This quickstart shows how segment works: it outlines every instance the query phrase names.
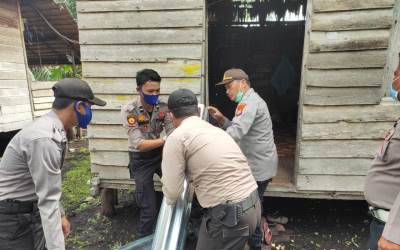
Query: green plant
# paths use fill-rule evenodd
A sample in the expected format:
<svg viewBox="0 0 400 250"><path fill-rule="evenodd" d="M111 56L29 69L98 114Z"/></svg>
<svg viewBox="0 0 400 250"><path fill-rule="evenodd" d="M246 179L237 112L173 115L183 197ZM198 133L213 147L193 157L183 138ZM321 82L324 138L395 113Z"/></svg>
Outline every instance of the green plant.
<svg viewBox="0 0 400 250"><path fill-rule="evenodd" d="M54 2L59 3L65 4L71 14L74 18L77 18L76 4L76 0L54 0Z"/></svg>
<svg viewBox="0 0 400 250"><path fill-rule="evenodd" d="M74 68L72 65L59 65L57 66L42 66L32 67L31 71L35 80L38 81L56 81L65 78L74 77L81 78L82 73L81 66L79 65Z"/></svg>
<svg viewBox="0 0 400 250"><path fill-rule="evenodd" d="M49 68L43 67L35 67L31 69L31 71L33 75L35 80L38 81L46 81L50 80L50 76L51 72L50 72Z"/></svg>
<svg viewBox="0 0 400 250"><path fill-rule="evenodd" d="M72 167L65 175L62 185L62 193L63 191L62 199L62 203L66 211L69 211L73 209L79 208L81 205L90 194L90 181L91 177L90 162L89 155L85 155L83 158L76 160L71 160Z"/></svg>

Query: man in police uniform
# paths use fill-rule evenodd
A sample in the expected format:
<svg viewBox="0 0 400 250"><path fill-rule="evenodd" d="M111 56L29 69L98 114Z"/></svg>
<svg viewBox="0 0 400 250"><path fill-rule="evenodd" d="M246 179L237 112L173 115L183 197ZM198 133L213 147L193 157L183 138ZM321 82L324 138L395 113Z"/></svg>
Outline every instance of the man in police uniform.
<svg viewBox="0 0 400 250"><path fill-rule="evenodd" d="M398 121L390 131L386 135L380 150L375 158L367 176L364 190L366 199L370 206L370 212L372 216L372 220L370 226L370 238L368 244L368 249L375 250L400 250L400 121ZM394 74L393 89L395 99L399 98L397 92L400 88L400 64Z"/></svg>
<svg viewBox="0 0 400 250"><path fill-rule="evenodd" d="M233 139L221 129L213 126L199 118L197 98L192 91L185 89L180 89L173 92L169 98L168 104L176 130L169 135L164 148L162 166L163 175L162 180L164 194L168 204L174 204L182 191L186 174L192 183L199 202L202 207L207 209L203 217L196 250L242 250L261 219L261 212L256 183L244 155Z"/></svg>
<svg viewBox="0 0 400 250"><path fill-rule="evenodd" d="M32 122L15 135L7 147L0 164L0 249L25 249L45 249L58 250L65 249L64 238L70 233L70 227L59 202L61 194L61 170L67 149L66 131L75 126L86 128L91 119L91 104L105 106L105 102L95 97L87 83L79 79L71 78L62 80L55 84L53 88L55 99L53 103L53 111Z"/></svg>
<svg viewBox="0 0 400 250"><path fill-rule="evenodd" d="M165 136L173 130L173 125L168 114L167 105L159 100L161 78L156 71L149 69L145 69L137 73L136 79L139 96L137 100L128 104L122 108L122 113L123 125L127 129L129 149L129 157L130 161L129 166L131 177L135 180L136 188L136 202L140 209L140 216L138 226L138 237L143 237L152 234L154 225L157 217L157 205L153 179L155 172L161 177L161 168L162 150L164 143ZM163 130L165 133L161 137Z"/></svg>
<svg viewBox="0 0 400 250"><path fill-rule="evenodd" d="M210 114L219 124L239 145L244 154L247 158L254 177L257 182L259 195L261 202L263 199L263 195L269 183L277 173L278 159L276 147L274 141L271 118L269 112L266 102L250 87L250 83L248 75L242 69L230 69L224 73L223 81L215 85L224 85L226 89L226 93L230 100L238 103L234 117L232 121L226 118L217 108L213 107L208 108ZM261 231L257 230L255 237L258 237L258 241L261 242Z"/></svg>

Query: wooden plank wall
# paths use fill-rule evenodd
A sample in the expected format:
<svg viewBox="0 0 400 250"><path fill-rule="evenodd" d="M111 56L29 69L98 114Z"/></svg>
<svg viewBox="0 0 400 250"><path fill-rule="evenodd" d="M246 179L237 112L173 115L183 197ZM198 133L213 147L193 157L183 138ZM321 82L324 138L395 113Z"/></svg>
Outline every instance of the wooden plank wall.
<svg viewBox="0 0 400 250"><path fill-rule="evenodd" d="M0 132L4 132L21 129L24 125L32 120L30 97L26 69L26 64L24 43L22 39L19 8L17 0L2 0L0 3Z"/></svg>
<svg viewBox="0 0 400 250"><path fill-rule="evenodd" d="M33 81L31 85L33 102L34 113L34 117L36 118L41 116L49 112L52 108L52 104L54 100L54 96L53 93L52 88L56 81Z"/></svg>
<svg viewBox="0 0 400 250"><path fill-rule="evenodd" d="M203 0L170 0L166 1L152 0L143 1L139 0L108 0L86 1L82 0L77 2L78 23L81 46L81 57L84 79L88 81L96 94L107 101L107 106L95 108L92 124L88 129L89 145L91 153L92 172L97 173L102 181L119 182L129 179L127 145L127 136L121 124L120 107L124 104L136 98L136 87L135 76L137 71L146 68L152 68L159 72L163 79L161 85L162 98L166 99L168 94L180 87L188 88L200 95L202 76L201 66L203 39Z"/></svg>
<svg viewBox="0 0 400 250"><path fill-rule="evenodd" d="M364 177L378 148L384 132L392 126L394 121L400 117L400 110L398 106L380 104L384 90L387 86L383 84L384 70L387 63L389 41L392 33L394 0L382 0L378 1L366 0L349 1L345 0L313 0L307 14L309 24L306 33L306 44L304 56L304 66L302 76L302 105L300 109L301 125L298 143L299 149L297 187L300 191L334 191L362 192Z"/></svg>

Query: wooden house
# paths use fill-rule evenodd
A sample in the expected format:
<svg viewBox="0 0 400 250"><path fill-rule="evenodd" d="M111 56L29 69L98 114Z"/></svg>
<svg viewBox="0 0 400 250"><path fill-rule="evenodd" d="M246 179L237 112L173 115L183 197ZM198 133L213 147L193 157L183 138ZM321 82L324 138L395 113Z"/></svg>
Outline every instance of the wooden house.
<svg viewBox="0 0 400 250"><path fill-rule="evenodd" d="M169 0L162 1L154 0L80 0L77 5L79 30L84 78L90 83L96 94L108 101L107 106L95 109L92 124L88 131L94 185L108 189L131 188L135 185L129 178L127 146L127 136L121 124L120 106L136 98L135 73L144 68L152 68L159 72L163 79L161 85L163 98L179 87L189 88L197 94L202 102L216 106L231 116L234 108L224 95L223 90L215 88L214 84L222 77L222 72L231 67L242 67L249 73L252 86L267 101L274 124L275 139L280 157L279 173L268 190L268 195L275 196L341 199L361 199L364 177L377 150L384 133L400 116L400 106L387 98L394 69L397 65L400 42L399 29L400 1L390 0L306 0L281 1L288 4L284 9L271 5L271 1Z"/></svg>

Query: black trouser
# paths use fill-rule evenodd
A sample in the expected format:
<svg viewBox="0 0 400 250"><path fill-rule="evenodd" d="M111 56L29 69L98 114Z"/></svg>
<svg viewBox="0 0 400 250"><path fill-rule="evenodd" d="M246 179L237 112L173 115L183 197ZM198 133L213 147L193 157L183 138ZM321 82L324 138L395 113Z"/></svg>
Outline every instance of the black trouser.
<svg viewBox="0 0 400 250"><path fill-rule="evenodd" d="M37 203L33 202L0 201L0 250L45 250L46 248L45 239L42 227L40 215L39 211L37 207Z"/></svg>
<svg viewBox="0 0 400 250"><path fill-rule="evenodd" d="M153 233L154 226L157 218L157 204L156 193L154 189L154 184L153 177L156 172L161 178L161 170L162 150L160 148L144 153L137 153L131 152L129 153L130 159L129 169L130 169L131 176L134 180L136 185L136 190L135 194L136 202L140 210L139 220L137 232L138 237L144 237Z"/></svg>
<svg viewBox="0 0 400 250"><path fill-rule="evenodd" d="M378 242L382 235L385 225L385 223L380 221L373 217L370 226L370 236L368 242L367 249L370 250L378 250Z"/></svg>
<svg viewBox="0 0 400 250"><path fill-rule="evenodd" d="M227 208L229 205L224 206L220 205L214 208L207 209L205 214L203 216L199 232L199 236L196 248L196 250L243 250L247 241L250 245L250 237L254 232L257 225L261 219L261 215L260 204L257 197L253 206L242 212L238 212L237 210L231 208Z"/></svg>
<svg viewBox="0 0 400 250"><path fill-rule="evenodd" d="M255 231L251 237L251 240L249 241L249 245L252 250L257 250L261 249L264 235L262 226L260 220L260 222L257 226ZM261 181L257 181L257 187L258 185L257 191L260 199L261 209L261 215L264 215L265 212L263 206L263 199L265 191L268 185L271 181L273 179L267 179L269 180Z"/></svg>

